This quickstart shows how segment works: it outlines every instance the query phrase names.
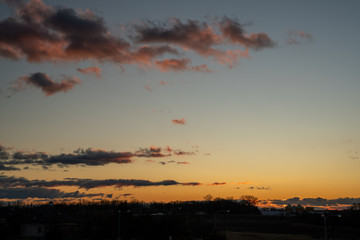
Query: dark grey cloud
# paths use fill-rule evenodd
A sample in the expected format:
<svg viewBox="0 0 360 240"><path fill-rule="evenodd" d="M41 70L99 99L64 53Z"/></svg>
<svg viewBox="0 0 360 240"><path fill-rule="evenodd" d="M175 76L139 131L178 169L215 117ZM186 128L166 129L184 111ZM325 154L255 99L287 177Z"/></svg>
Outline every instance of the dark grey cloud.
<svg viewBox="0 0 360 240"><path fill-rule="evenodd" d="M147 180L131 179L106 179L102 180L88 179L68 178L63 180L54 180L50 181L40 180L29 180L25 178L21 177L11 177L0 175L0 188L30 187L43 187L47 188L51 187L68 186L74 186L80 188L89 189L103 187L112 186L117 188L126 187L138 187L161 186L183 185L185 186L190 185L194 186L201 185L201 183L195 182L187 182L183 183L172 180L166 180L155 182Z"/></svg>
<svg viewBox="0 0 360 240"><path fill-rule="evenodd" d="M123 152L107 151L100 149L94 149L90 148L84 149L79 148L72 153L64 154L66 153L55 155L50 155L44 152L34 152L16 151L12 154L4 147L0 144L0 159L2 164L10 166L21 165L38 165L46 168L52 165L57 165L61 167L74 165L81 166L100 166L112 163L120 164L131 163L134 156L134 154L130 152Z"/></svg>
<svg viewBox="0 0 360 240"><path fill-rule="evenodd" d="M4 160L9 159L10 155L9 151L8 153L8 148L4 147L0 142L0 160Z"/></svg>
<svg viewBox="0 0 360 240"><path fill-rule="evenodd" d="M11 171L22 170L19 168L11 166L7 166L3 164L0 163L0 171Z"/></svg>
<svg viewBox="0 0 360 240"><path fill-rule="evenodd" d="M19 187L15 188L9 187L11 188L0 188L0 199L16 199L39 198L53 199L60 198L81 198L88 197L103 196L105 195L101 193L99 194L91 194L81 193L78 191L73 192L69 192L67 193L57 189L51 189L40 187Z"/></svg>
<svg viewBox="0 0 360 240"><path fill-rule="evenodd" d="M25 4L20 2L15 6L16 10L16 15L12 17L4 19L0 21L0 56L13 59L20 59L24 58L30 62L40 62L79 61L92 59L101 62L108 61L120 64L129 64L148 65L153 58L160 56L166 53L178 55L178 51L168 46L146 46L134 47L123 38L112 35L107 27L105 22L102 17L89 10L76 10L65 7L54 8L45 4L41 1L32 0Z"/></svg>
<svg viewBox="0 0 360 240"><path fill-rule="evenodd" d="M13 166L12 166L13 165L9 163L9 160L11 156L11 153L9 152L9 148L7 148L0 143L0 170L3 171L12 171L19 170L21 169ZM9 164L10 166L8 166Z"/></svg>
<svg viewBox="0 0 360 240"><path fill-rule="evenodd" d="M132 162L131 158L133 157L133 154L129 152L124 152L104 151L106 150L87 148L89 149L79 149L69 154L65 154L53 155L48 158L46 162L49 164L73 165L85 165L94 166L105 165L111 163L115 163L119 164L130 163Z"/></svg>
<svg viewBox="0 0 360 240"><path fill-rule="evenodd" d="M77 78L75 77L63 76L62 80L59 82L54 81L51 77L44 73L39 72L27 75L18 78L17 82L16 80L16 85L12 88L16 91L24 89L27 86L32 86L38 88L39 88L44 92L46 96L49 96L59 92L66 92L70 90L76 85L81 84L81 81Z"/></svg>
<svg viewBox="0 0 360 240"><path fill-rule="evenodd" d="M148 148L141 148L134 152L124 152L108 151L101 149L96 149L90 148L84 149L80 148L70 153L64 153L52 155L45 152L29 152L16 150L4 147L3 145L0 145L0 163L3 169L19 170L14 166L19 165L29 165L40 166L46 169L54 165L59 167L74 166L101 166L113 163L116 164L123 164L132 163L134 158L141 158L145 157L150 158L162 158L174 155L181 156L193 155L196 153L179 150L174 151L168 147L164 148L152 146ZM164 166L167 163L176 163L173 161L161 162ZM178 164L187 164L190 162L179 161ZM147 162L151 162L151 160L147 160Z"/></svg>

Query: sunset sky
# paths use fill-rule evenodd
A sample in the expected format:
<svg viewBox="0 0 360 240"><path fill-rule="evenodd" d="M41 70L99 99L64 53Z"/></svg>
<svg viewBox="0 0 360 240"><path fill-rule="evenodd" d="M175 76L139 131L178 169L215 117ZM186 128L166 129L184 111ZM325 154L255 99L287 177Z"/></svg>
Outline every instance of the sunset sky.
<svg viewBox="0 0 360 240"><path fill-rule="evenodd" d="M109 199L153 201L200 200L207 194L223 198L253 195L269 203L286 203L301 199L307 204L335 206L360 201L360 62L359 1L229 1L160 1L108 0L104 1L82 0L73 1L47 0L20 1L0 0L0 120L0 200Z"/></svg>

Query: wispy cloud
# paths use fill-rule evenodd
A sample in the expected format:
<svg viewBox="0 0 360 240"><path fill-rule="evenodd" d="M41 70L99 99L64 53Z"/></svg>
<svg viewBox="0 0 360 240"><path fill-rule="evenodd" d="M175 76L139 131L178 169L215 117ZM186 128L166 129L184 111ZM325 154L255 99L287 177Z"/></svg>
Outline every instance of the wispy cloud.
<svg viewBox="0 0 360 240"><path fill-rule="evenodd" d="M238 182L237 184L241 185L255 183L253 182L246 181L244 182Z"/></svg>
<svg viewBox="0 0 360 240"><path fill-rule="evenodd" d="M190 162L184 161L178 161L177 164L190 164Z"/></svg>
<svg viewBox="0 0 360 240"><path fill-rule="evenodd" d="M151 86L147 85L145 85L145 89L149 92L153 91L152 90Z"/></svg>
<svg viewBox="0 0 360 240"><path fill-rule="evenodd" d="M101 78L101 69L97 66L91 66L93 67L83 68L77 68L77 71L82 73L85 74L94 74L99 78Z"/></svg>
<svg viewBox="0 0 360 240"><path fill-rule="evenodd" d="M197 66L191 66L191 59L187 58L183 58L185 59L166 59L160 60L155 62L158 67L158 69L164 72L174 71L175 72L186 71L190 71L206 73L210 73L212 71L207 67L208 66L204 64Z"/></svg>
<svg viewBox="0 0 360 240"><path fill-rule="evenodd" d="M268 187L261 186L253 187L255 186L251 186L249 187L248 188L248 189L253 190L272 190L271 187L267 186Z"/></svg>
<svg viewBox="0 0 360 240"><path fill-rule="evenodd" d="M147 157L151 158L153 157L158 158L171 156L171 154L162 152L162 148L153 146L150 146L150 148L141 148L137 151L135 153L136 156L139 157Z"/></svg>
<svg viewBox="0 0 360 240"><path fill-rule="evenodd" d="M184 71L188 69L189 67L188 65L190 64L191 60L187 58L185 59L167 59L156 61L156 64L160 70L164 72L173 71L177 72L178 71Z"/></svg>
<svg viewBox="0 0 360 240"><path fill-rule="evenodd" d="M160 161L158 162L154 160L146 160L146 162L153 163L157 163L163 165L171 164L186 165L190 164L190 162L186 161L176 161L172 160L168 161Z"/></svg>
<svg viewBox="0 0 360 240"><path fill-rule="evenodd" d="M304 41L308 41L313 40L313 38L312 34L309 33L301 30L291 30L287 32L288 36L287 40L287 44L291 45L294 44L300 44Z"/></svg>

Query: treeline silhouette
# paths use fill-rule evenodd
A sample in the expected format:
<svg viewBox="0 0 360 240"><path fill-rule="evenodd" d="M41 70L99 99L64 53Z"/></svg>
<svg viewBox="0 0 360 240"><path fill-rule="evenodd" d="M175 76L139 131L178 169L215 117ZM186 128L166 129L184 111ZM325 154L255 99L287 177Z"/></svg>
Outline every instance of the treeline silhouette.
<svg viewBox="0 0 360 240"><path fill-rule="evenodd" d="M58 202L51 202L41 205L20 203L0 203L0 229L2 234L1 239L32 239L30 235L38 235L37 239L115 239L121 237L121 239L169 239L169 236L173 239L225 239L224 233L217 228L224 227L224 216L231 214L259 214L258 208L245 200L239 201L219 198L211 201L192 201L184 202L176 201L167 203L161 202L154 202L148 203L135 200L131 201L105 200L100 201ZM43 234L31 233L37 230L41 231L44 227Z"/></svg>
<svg viewBox="0 0 360 240"><path fill-rule="evenodd" d="M118 239L125 240L136 239L179 240L184 239L225 240L227 231L303 235L307 235L315 239L322 239L324 232L324 220L321 214L304 214L300 216L289 217L285 215L277 216L262 216L256 205L256 198L246 197L240 200L216 198L203 201L191 201L183 202L177 201L166 203L161 202L121 201L115 200L89 201L81 200L77 202L50 202L41 205L33 204L25 204L21 202L9 203L0 203L0 239L52 239L56 240L69 239L98 239L111 240ZM333 236L337 239L357 239L360 234L360 208L357 204L350 208L342 211L329 211L324 213L328 215L337 215L341 214L342 218L327 218L329 236Z"/></svg>

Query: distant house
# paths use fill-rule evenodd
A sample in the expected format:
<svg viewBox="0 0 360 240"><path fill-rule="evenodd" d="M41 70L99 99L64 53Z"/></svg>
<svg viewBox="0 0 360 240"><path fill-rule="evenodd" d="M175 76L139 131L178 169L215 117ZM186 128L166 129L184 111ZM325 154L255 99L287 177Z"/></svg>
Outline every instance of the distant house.
<svg viewBox="0 0 360 240"><path fill-rule="evenodd" d="M299 204L296 206L296 215L302 215L304 212L304 207Z"/></svg>
<svg viewBox="0 0 360 240"><path fill-rule="evenodd" d="M307 210L300 204L296 205L292 205L288 204L285 208L285 215L288 216L299 216L303 215L303 213ZM312 207L308 207L309 211L311 208Z"/></svg>

